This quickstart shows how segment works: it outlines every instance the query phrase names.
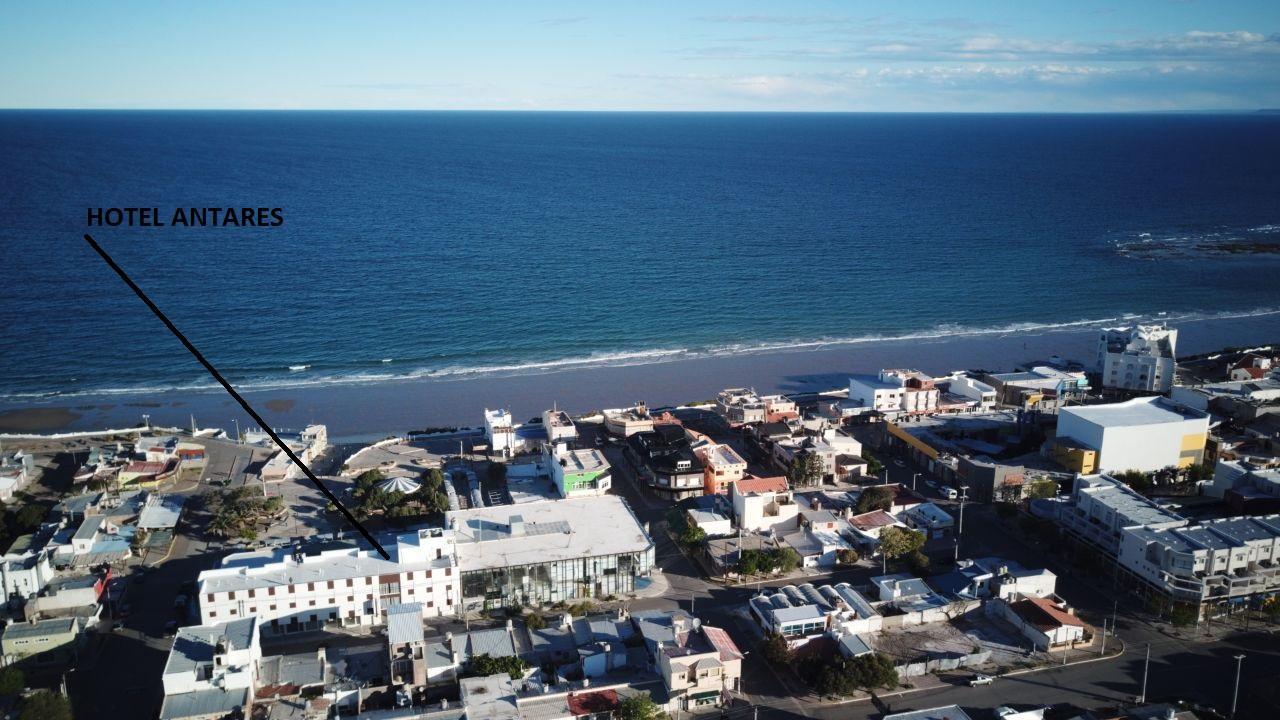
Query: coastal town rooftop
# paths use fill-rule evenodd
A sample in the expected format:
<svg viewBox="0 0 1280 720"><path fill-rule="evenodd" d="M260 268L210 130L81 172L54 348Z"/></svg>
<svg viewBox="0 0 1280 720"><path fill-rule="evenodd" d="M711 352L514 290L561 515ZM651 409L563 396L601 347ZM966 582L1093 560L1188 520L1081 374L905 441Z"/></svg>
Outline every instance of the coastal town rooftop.
<svg viewBox="0 0 1280 720"><path fill-rule="evenodd" d="M524 503L517 506L494 506L448 512L446 521L456 534L458 563L462 571L540 564L565 560L643 552L652 548L652 542L624 500L618 496L604 495Z"/></svg>
<svg viewBox="0 0 1280 720"><path fill-rule="evenodd" d="M1207 418L1207 413L1189 408L1159 397L1139 397L1124 402L1087 406L1074 406L1061 409L1063 414L1069 414L1103 427L1124 427L1171 423L1178 423L1188 420Z"/></svg>

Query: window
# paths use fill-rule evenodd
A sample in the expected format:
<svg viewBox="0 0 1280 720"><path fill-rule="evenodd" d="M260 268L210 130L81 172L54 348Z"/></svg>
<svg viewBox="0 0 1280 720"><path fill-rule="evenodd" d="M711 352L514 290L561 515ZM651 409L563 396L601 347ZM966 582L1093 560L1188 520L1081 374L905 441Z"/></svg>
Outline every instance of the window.
<svg viewBox="0 0 1280 720"><path fill-rule="evenodd" d="M331 580L327 582L327 588L329 589L333 589L334 587L334 581Z"/></svg>
<svg viewBox="0 0 1280 720"><path fill-rule="evenodd" d="M248 597L252 599L256 597L256 590L251 588L248 592Z"/></svg>
<svg viewBox="0 0 1280 720"><path fill-rule="evenodd" d="M353 585L353 580L351 579L347 579L346 582L346 586L348 587L352 587Z"/></svg>
<svg viewBox="0 0 1280 720"><path fill-rule="evenodd" d="M272 586L268 588L268 595L270 596L274 596L275 594L275 588L276 587Z"/></svg>
<svg viewBox="0 0 1280 720"><path fill-rule="evenodd" d="M215 597L213 593L209 593L208 595L207 593L207 601L211 603L214 602Z"/></svg>

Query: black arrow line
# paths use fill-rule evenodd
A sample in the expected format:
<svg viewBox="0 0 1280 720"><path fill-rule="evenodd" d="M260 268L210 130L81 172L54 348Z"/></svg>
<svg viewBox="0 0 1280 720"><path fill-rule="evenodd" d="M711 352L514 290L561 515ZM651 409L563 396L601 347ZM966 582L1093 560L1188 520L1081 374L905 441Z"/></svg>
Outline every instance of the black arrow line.
<svg viewBox="0 0 1280 720"><path fill-rule="evenodd" d="M355 527L372 545L384 559L390 560L389 554L354 516L305 464L271 428L269 424L263 419L145 293L89 234L84 234L84 239L102 258L106 263L164 324L168 329L203 366L226 391L259 425L281 449L305 474L314 484L337 508L351 525Z"/></svg>

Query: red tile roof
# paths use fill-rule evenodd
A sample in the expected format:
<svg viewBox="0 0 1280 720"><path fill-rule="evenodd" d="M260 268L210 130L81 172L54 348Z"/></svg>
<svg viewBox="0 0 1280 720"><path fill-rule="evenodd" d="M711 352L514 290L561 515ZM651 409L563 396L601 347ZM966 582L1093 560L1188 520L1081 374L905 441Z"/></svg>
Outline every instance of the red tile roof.
<svg viewBox="0 0 1280 720"><path fill-rule="evenodd" d="M703 631L705 636L710 643L719 651L719 659L723 662L743 658L742 654L736 645L723 629L703 625Z"/></svg>
<svg viewBox="0 0 1280 720"><path fill-rule="evenodd" d="M573 692L568 695L567 701L570 711L575 717L610 712L616 710L619 704L619 700L616 690L600 690L585 692Z"/></svg>
<svg viewBox="0 0 1280 720"><path fill-rule="evenodd" d="M766 477L753 477L744 478L735 482L739 494L770 492L785 492L788 488L788 482L784 476Z"/></svg>
<svg viewBox="0 0 1280 720"><path fill-rule="evenodd" d="M1026 598L1015 602L1010 605L1013 611L1030 624L1034 625L1042 630L1051 630L1063 626L1074 626L1083 627L1084 623L1077 617L1060 609L1050 601L1044 598Z"/></svg>
<svg viewBox="0 0 1280 720"><path fill-rule="evenodd" d="M131 463L126 467L125 471L130 473L147 474L159 474L165 470L166 464L162 462L150 462L136 461Z"/></svg>
<svg viewBox="0 0 1280 720"><path fill-rule="evenodd" d="M897 520L892 516L882 510L875 510L870 512L854 516L849 521L856 529L865 530L896 524Z"/></svg>

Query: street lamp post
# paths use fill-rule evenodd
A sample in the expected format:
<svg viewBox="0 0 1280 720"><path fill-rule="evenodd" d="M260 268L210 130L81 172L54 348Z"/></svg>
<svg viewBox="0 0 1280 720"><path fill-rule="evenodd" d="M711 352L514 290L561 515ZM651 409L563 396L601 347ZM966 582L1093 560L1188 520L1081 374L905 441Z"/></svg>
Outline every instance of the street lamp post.
<svg viewBox="0 0 1280 720"><path fill-rule="evenodd" d="M1245 654L1238 654L1234 656L1237 662L1237 666L1231 711L1229 717L1234 720L1236 713L1240 680L1241 674L1242 662L1245 657Z"/></svg>
<svg viewBox="0 0 1280 720"><path fill-rule="evenodd" d="M1147 686L1150 656L1150 643L1147 643L1144 664L1141 693L1138 698L1138 703L1140 704L1145 703L1147 694Z"/></svg>
<svg viewBox="0 0 1280 720"><path fill-rule="evenodd" d="M959 519L956 539L954 547L954 560L958 563L960 544L963 532L963 527L964 509L967 498L967 492L968 486L964 484L961 488Z"/></svg>
<svg viewBox="0 0 1280 720"><path fill-rule="evenodd" d="M913 492L917 490L917 480L920 473L916 472L917 473L913 473L913 477L912 488Z"/></svg>

